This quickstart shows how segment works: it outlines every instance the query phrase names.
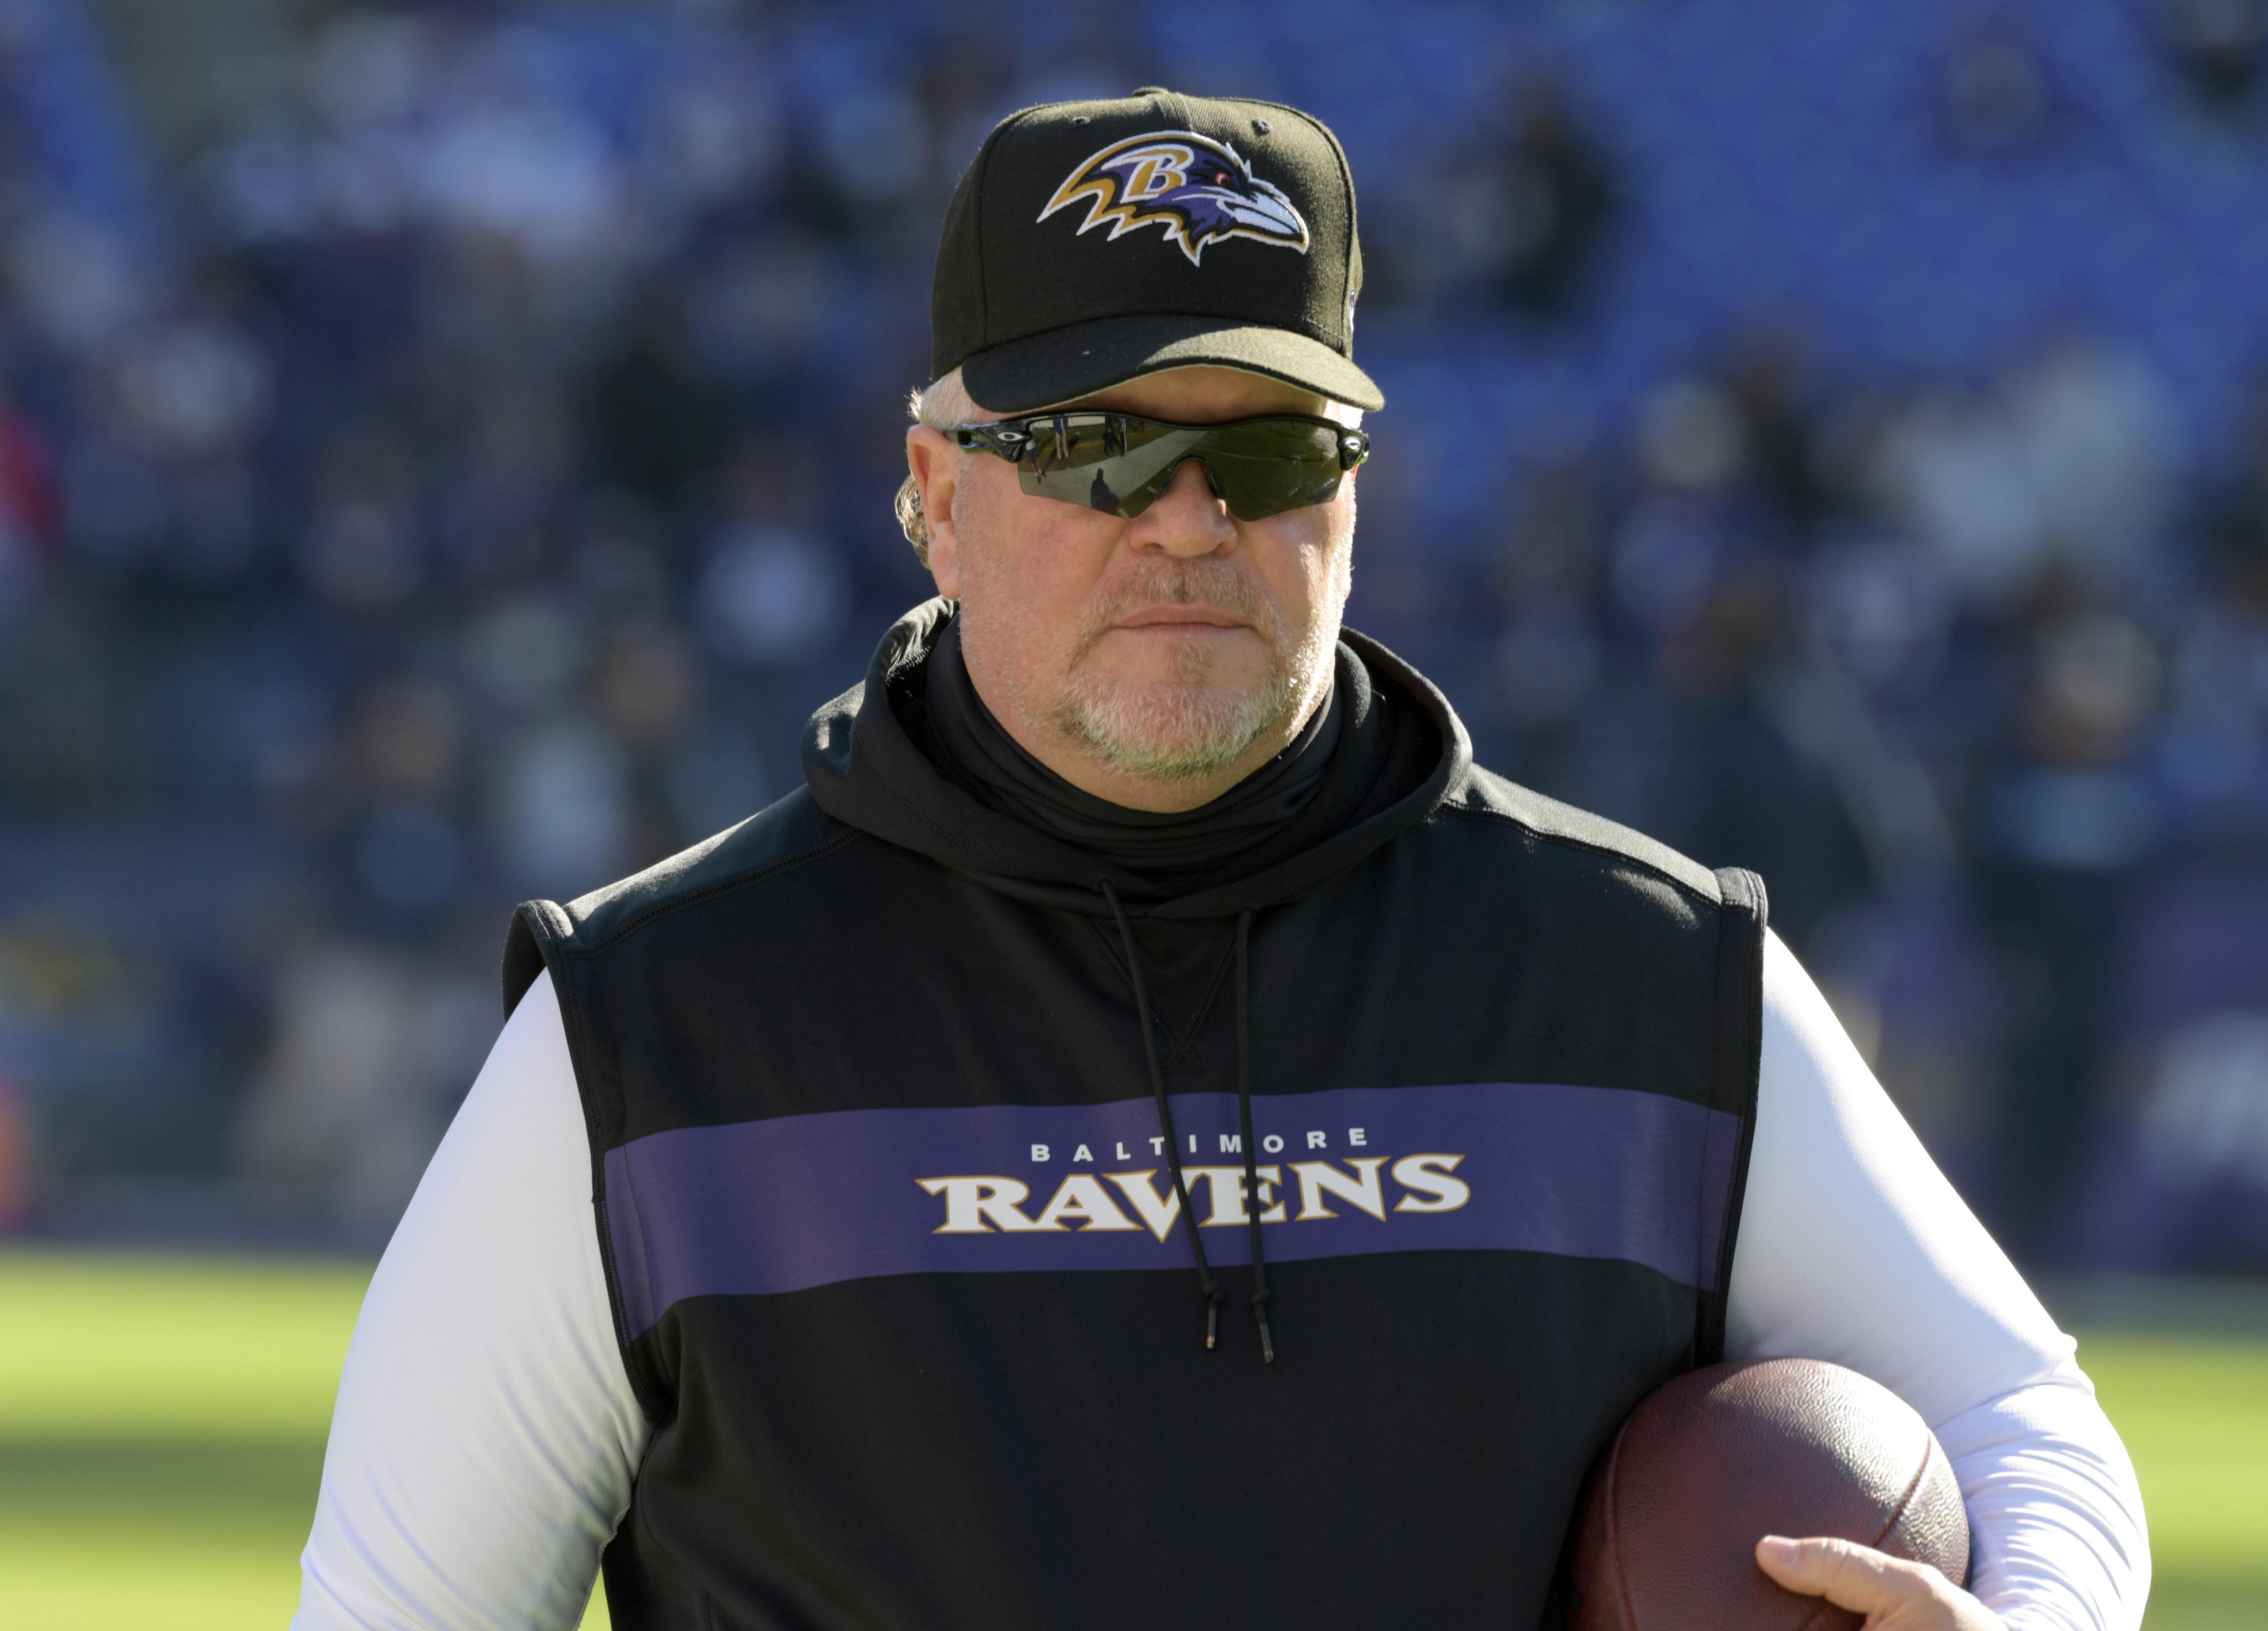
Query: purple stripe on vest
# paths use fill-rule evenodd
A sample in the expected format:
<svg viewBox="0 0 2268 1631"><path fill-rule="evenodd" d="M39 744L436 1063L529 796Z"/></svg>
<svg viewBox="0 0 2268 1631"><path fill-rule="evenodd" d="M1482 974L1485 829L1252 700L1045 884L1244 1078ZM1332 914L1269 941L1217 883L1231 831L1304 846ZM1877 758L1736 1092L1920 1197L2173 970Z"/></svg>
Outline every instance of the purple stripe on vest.
<svg viewBox="0 0 2268 1631"><path fill-rule="evenodd" d="M1150 1099L1095 1105L843 1111L660 1132L608 1151L604 1163L608 1227L633 1336L682 1297L781 1293L860 1278L904 1274L1186 1268L1191 1261ZM1271 1262L1400 1251L1506 1250L1635 1261L1691 1288L1712 1289L1738 1124L1731 1114L1651 1093L1566 1085L1476 1084L1255 1097L1259 1164L1279 1174L1263 1197L1285 1215L1263 1226ZM1172 1099L1194 1209L1216 1265L1248 1261L1234 1096L1185 1093Z"/></svg>

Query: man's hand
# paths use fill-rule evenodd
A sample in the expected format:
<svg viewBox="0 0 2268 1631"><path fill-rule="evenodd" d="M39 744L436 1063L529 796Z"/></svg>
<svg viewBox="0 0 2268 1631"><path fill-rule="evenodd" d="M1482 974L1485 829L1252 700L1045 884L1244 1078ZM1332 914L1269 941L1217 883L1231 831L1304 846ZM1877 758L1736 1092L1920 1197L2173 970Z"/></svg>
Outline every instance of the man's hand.
<svg viewBox="0 0 2268 1631"><path fill-rule="evenodd" d="M2005 1631L2005 1623L1974 1597L1953 1584L1932 1567L1892 1557L1857 1543L1837 1539L1791 1539L1766 1535L1756 1546L1757 1562L1768 1576L1792 1592L1822 1597L1837 1606L1866 1614L1864 1631Z"/></svg>

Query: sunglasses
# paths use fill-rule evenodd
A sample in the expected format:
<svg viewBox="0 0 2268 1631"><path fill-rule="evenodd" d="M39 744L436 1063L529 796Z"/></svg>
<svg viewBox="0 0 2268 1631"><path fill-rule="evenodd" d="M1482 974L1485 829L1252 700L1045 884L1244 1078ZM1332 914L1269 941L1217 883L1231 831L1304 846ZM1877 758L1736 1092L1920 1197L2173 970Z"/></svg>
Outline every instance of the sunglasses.
<svg viewBox="0 0 2268 1631"><path fill-rule="evenodd" d="M1363 462L1370 451L1368 435L1328 420L1303 415L1270 415L1211 424L1181 424L1112 412L1089 411L1043 415L958 427L951 433L960 447L992 453L1016 466L1023 491L1129 518L1138 516L1167 489L1182 464L1195 458L1233 516L1247 523L1333 498L1344 474Z"/></svg>

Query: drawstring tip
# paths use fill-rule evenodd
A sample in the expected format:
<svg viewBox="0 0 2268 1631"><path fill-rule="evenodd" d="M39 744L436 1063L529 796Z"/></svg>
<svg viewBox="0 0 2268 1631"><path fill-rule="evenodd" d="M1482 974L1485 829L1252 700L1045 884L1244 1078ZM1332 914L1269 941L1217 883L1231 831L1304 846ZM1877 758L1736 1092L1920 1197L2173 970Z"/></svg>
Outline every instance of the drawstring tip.
<svg viewBox="0 0 2268 1631"><path fill-rule="evenodd" d="M1256 1311L1263 1364L1273 1364L1275 1355L1270 1330L1264 1311Z"/></svg>
<svg viewBox="0 0 2268 1631"><path fill-rule="evenodd" d="M1218 1303L1208 1303L1205 1347L1208 1351L1214 1350L1217 1342Z"/></svg>

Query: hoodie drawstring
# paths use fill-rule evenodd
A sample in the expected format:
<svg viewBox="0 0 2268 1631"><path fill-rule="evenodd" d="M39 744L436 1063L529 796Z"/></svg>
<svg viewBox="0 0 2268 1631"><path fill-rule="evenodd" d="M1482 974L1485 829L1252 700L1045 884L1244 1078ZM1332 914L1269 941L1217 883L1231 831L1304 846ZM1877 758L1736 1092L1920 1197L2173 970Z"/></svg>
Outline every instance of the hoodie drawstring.
<svg viewBox="0 0 2268 1631"><path fill-rule="evenodd" d="M1206 1348L1216 1347L1218 1311L1225 1295L1211 1269L1190 1205L1162 1071L1158 1062L1145 982L1130 926L1115 889L1108 879L1099 880L1098 887L1113 912L1125 952L1160 1126L1182 1217L1187 1230L1206 1308Z"/></svg>
<svg viewBox="0 0 2268 1631"><path fill-rule="evenodd" d="M1239 1106L1254 1287L1251 1300L1264 1363L1273 1363L1274 1351L1266 1308L1272 1297L1268 1284L1262 1232L1262 1209L1249 1085L1248 995L1248 938L1254 913L1248 907L1240 914L1237 925L1236 954L1236 1053Z"/></svg>
<svg viewBox="0 0 2268 1631"><path fill-rule="evenodd" d="M1175 1191L1206 1308L1206 1348L1217 1347L1218 1313L1226 1295L1211 1270L1191 1207L1163 1073L1159 1062L1141 963L1127 915L1112 884L1106 878L1096 885L1113 913L1124 951L1162 1135ZM1265 1308L1270 1299L1261 1237L1259 1194L1248 1084L1248 938L1253 913L1248 908L1240 915L1237 933L1237 1061L1239 1104L1255 1282L1252 1304L1261 1341L1263 1363L1272 1363L1275 1354Z"/></svg>

